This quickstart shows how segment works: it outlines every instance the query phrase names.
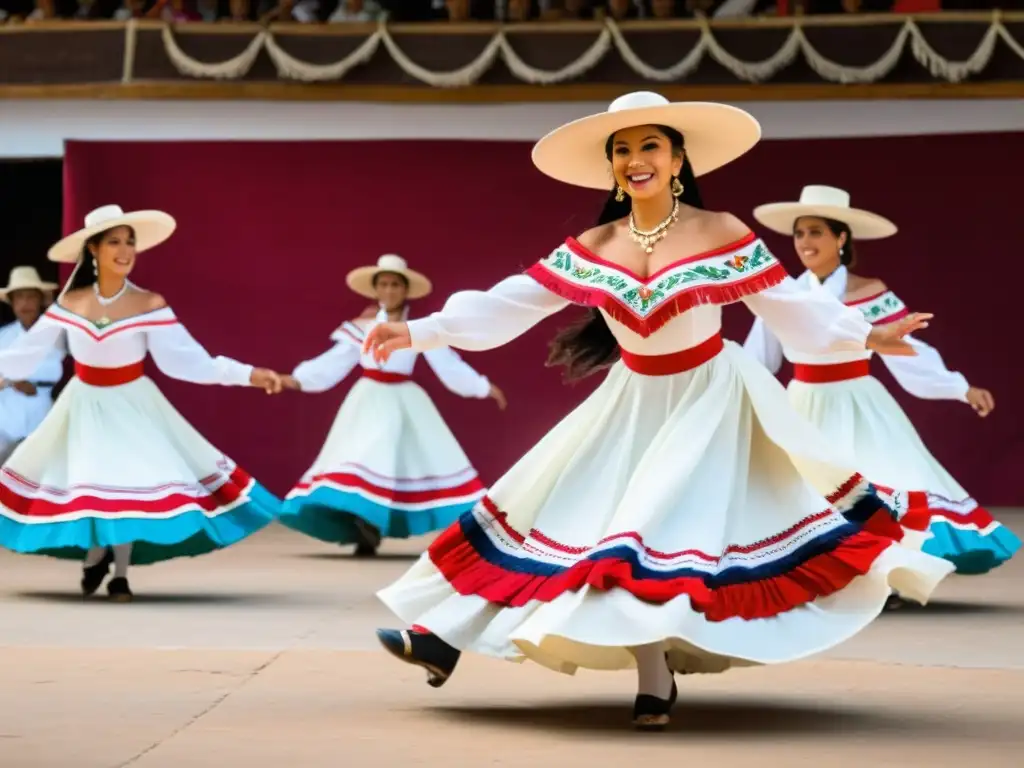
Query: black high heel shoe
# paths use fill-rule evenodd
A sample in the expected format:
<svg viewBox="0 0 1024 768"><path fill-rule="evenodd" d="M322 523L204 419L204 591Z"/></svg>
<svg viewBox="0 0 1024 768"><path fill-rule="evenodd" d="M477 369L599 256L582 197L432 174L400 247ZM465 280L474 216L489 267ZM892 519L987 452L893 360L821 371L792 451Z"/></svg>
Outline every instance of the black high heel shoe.
<svg viewBox="0 0 1024 768"><path fill-rule="evenodd" d="M446 682L453 672L461 655L460 651L449 645L433 634L411 630L378 629L376 633L379 641L387 651L400 660L421 667L427 671L428 685L438 689Z"/></svg>
<svg viewBox="0 0 1024 768"><path fill-rule="evenodd" d="M637 730L646 731L662 731L670 722L670 712L677 699L678 691L674 678L673 680L670 696L667 700L648 694L638 694L635 700L633 712L633 725Z"/></svg>
<svg viewBox="0 0 1024 768"><path fill-rule="evenodd" d="M887 598L884 608L884 611L889 612L901 609L910 604L910 602L904 599L897 593L894 592Z"/></svg>
<svg viewBox="0 0 1024 768"><path fill-rule="evenodd" d="M97 563L91 566L83 566L83 573L81 581L81 588L84 596L90 596L100 587L107 576L111 565L114 559L112 550L108 548L102 559Z"/></svg>
<svg viewBox="0 0 1024 768"><path fill-rule="evenodd" d="M357 543L354 555L360 558L375 557L380 546L382 537L378 529L358 517L354 517L353 522L357 531Z"/></svg>

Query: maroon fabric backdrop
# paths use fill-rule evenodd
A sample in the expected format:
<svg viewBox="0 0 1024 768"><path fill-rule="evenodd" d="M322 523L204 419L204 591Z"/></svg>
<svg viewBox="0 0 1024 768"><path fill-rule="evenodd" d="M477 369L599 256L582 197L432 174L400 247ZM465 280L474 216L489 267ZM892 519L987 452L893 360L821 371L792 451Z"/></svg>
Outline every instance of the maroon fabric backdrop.
<svg viewBox="0 0 1024 768"><path fill-rule="evenodd" d="M68 142L65 165L65 230L77 228L87 210L114 202L128 209L155 207L172 212L180 226L170 242L141 258L134 280L165 295L187 327L210 351L285 371L329 346L328 333L368 305L344 287L345 272L394 251L433 278L436 292L413 306L415 316L437 309L454 290L485 287L548 253L559 241L592 225L603 196L551 182L532 168L526 143L419 141L411 142L134 143ZM1024 463L1024 408L1015 307L1024 275L1013 228L1019 196L1004 188L1006 160L1024 151L1024 133L1000 135L764 142L746 157L704 179L702 189L708 207L729 210L748 220L757 203L795 198L804 183L837 184L851 191L854 203L886 214L902 228L897 238L861 247L861 273L881 276L913 308L938 313L924 337L972 382L993 389L999 405L992 418L980 421L965 404L919 401L893 389L935 454L983 504L1024 504L1015 469ZM443 390L422 361L416 372L486 481L491 483L598 382L565 387L557 370L543 368L547 340L570 318L571 309L498 351L464 354L468 361L506 390L511 406L502 414L491 401L463 400ZM253 390L196 386L157 377L169 398L206 436L277 493L284 493L313 459L353 378L330 393L268 396ZM741 341L752 319L744 305L726 310L726 335ZM799 268L788 239L766 234L769 243L795 274ZM892 384L881 363L874 362L877 373Z"/></svg>

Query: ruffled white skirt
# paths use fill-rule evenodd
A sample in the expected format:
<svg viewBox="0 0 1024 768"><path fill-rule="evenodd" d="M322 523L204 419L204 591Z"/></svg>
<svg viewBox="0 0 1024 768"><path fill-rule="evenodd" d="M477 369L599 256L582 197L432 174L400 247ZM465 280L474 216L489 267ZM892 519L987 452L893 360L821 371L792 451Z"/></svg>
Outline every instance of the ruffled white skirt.
<svg viewBox="0 0 1024 768"><path fill-rule="evenodd" d="M720 672L732 666L791 661L830 648L858 632L878 616L893 588L923 602L953 566L869 532L859 523L883 506L848 460L793 411L779 382L735 345L727 342L723 353L694 370L670 376L645 377L617 363L601 386L521 459L474 509L445 531L405 575L378 595L405 623L424 627L457 648L513 660L529 659L567 674L578 668L615 669L635 666L630 646L666 641L674 669L691 672Z"/></svg>

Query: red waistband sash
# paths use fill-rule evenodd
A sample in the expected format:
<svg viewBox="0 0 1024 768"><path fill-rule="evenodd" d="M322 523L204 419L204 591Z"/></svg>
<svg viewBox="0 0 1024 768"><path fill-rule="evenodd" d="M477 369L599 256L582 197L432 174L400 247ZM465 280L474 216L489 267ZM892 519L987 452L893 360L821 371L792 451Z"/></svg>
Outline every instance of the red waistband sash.
<svg viewBox="0 0 1024 768"><path fill-rule="evenodd" d="M794 363L794 379L801 382L818 384L823 383L831 383L850 380L870 376L870 363L868 359L840 363L826 364L812 364Z"/></svg>
<svg viewBox="0 0 1024 768"><path fill-rule="evenodd" d="M362 376L380 383L393 384L409 382L413 379L408 375L395 373L384 371L377 369L363 369Z"/></svg>
<svg viewBox="0 0 1024 768"><path fill-rule="evenodd" d="M132 382L144 376L144 361L140 361L125 366L112 368L91 366L75 361L75 375L81 381L92 386L103 387L114 387Z"/></svg>
<svg viewBox="0 0 1024 768"><path fill-rule="evenodd" d="M698 367L709 361L719 354L724 347L721 335L716 334L705 341L693 347L669 354L648 356L630 352L624 349L620 349L621 358L626 367L637 373L650 376L664 376L678 374Z"/></svg>

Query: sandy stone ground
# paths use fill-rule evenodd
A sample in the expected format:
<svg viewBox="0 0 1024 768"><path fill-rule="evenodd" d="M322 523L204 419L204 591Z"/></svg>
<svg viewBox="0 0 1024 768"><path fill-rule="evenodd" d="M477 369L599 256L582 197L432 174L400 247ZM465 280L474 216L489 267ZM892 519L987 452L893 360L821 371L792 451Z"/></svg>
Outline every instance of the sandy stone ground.
<svg viewBox="0 0 1024 768"><path fill-rule="evenodd" d="M986 577L950 578L927 608L909 608L883 616L865 632L827 654L798 663L680 679L680 697L668 732L635 734L629 724L634 674L582 672L570 678L537 667L466 656L452 680L440 691L426 687L422 671L398 663L376 647L373 628L395 624L373 593L401 573L426 543L421 540L386 545L377 561L356 561L342 548L325 545L276 526L225 552L131 571L135 603L119 605L78 595L78 567L48 559L0 553L0 768L383 768L413 766L456 768L578 766L773 767L1024 767L1024 555ZM999 513L1017 532L1024 531L1024 513Z"/></svg>

